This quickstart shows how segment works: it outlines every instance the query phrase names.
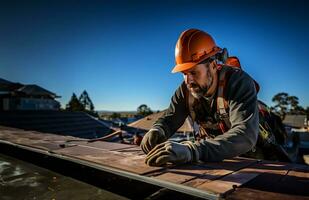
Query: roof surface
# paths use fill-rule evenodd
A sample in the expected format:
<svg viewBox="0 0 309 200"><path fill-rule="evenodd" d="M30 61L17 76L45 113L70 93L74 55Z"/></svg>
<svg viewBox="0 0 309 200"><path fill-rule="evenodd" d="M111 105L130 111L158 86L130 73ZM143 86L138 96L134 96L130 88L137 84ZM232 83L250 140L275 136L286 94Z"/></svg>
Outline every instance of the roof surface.
<svg viewBox="0 0 309 200"><path fill-rule="evenodd" d="M17 92L22 93L27 95L38 96L50 96L53 98L59 97L54 93L47 90L37 85L33 84L26 85L18 83L11 82L7 80L0 78L0 91L11 92Z"/></svg>
<svg viewBox="0 0 309 200"><path fill-rule="evenodd" d="M72 142L71 146L64 146L58 145L67 141L67 137L28 131L0 127L0 145L10 145L16 148L25 149L28 151L35 151L43 156L57 157L68 161L73 162L124 177L173 190L179 191L197 197L209 199L284 199L288 200L293 199L308 199L309 167L305 165L279 162L250 159L237 157L230 159L226 159L220 162L202 162L178 166L171 165L159 167L151 167L145 164L144 159L146 157L138 146L97 141L92 143L82 142Z"/></svg>
<svg viewBox="0 0 309 200"><path fill-rule="evenodd" d="M15 91L21 92L28 95L41 96L51 96L55 98L56 96L56 94L49 91L37 85L25 85L23 86L17 90Z"/></svg>

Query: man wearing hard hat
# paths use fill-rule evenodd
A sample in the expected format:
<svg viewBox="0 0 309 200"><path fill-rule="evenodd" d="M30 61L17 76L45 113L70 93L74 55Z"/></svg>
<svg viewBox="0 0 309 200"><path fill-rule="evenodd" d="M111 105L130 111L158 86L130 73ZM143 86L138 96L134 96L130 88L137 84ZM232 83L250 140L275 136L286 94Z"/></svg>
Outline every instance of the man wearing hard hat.
<svg viewBox="0 0 309 200"><path fill-rule="evenodd" d="M190 29L183 32L180 36L177 42L175 52L176 65L172 71L174 73L179 72L183 73L184 81L176 91L171 100L170 106L163 116L154 123L152 129L145 134L141 143L142 150L147 154L146 163L152 166L159 166L168 163L177 164L195 162L199 160L206 161L219 161L228 158L238 156L247 152L255 146L257 140L259 128L259 120L257 102L257 94L254 80L245 72L239 68L229 66L224 64L226 59L226 51L216 45L213 38L205 32L195 29ZM188 141L178 143L166 140L173 135L184 122L188 116L199 125L199 134L203 139L194 142Z"/></svg>

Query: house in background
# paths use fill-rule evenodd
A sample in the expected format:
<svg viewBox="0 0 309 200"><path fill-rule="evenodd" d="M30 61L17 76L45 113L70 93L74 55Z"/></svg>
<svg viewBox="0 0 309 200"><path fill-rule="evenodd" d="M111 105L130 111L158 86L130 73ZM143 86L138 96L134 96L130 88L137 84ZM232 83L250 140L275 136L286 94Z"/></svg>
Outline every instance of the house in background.
<svg viewBox="0 0 309 200"><path fill-rule="evenodd" d="M170 139L175 141L190 140L196 133L196 128L194 122L193 124L191 119L187 117L184 123L176 132ZM130 127L138 129L145 132L149 131L154 123L155 122L162 116L163 116L166 110L163 110L163 111L155 113L154 113L143 118L127 125Z"/></svg>
<svg viewBox="0 0 309 200"><path fill-rule="evenodd" d="M156 113L154 113L143 118L132 123L128 124L128 126L133 127L147 131L149 131L154 123L155 122L162 116L163 116L166 110L163 110L163 111ZM179 133L192 133L194 130L192 124L188 118L187 118L184 123L177 131Z"/></svg>
<svg viewBox="0 0 309 200"><path fill-rule="evenodd" d="M54 99L61 97L54 93L47 90L37 85L26 85L18 83L11 82L0 78L0 111L17 110L60 110L60 103Z"/></svg>
<svg viewBox="0 0 309 200"><path fill-rule="evenodd" d="M90 139L102 137L113 132L113 130L104 125L99 120L84 112L64 111L60 110L60 103L54 99L61 97L37 85L26 85L18 83L14 83L0 78L0 126L12 127L32 131L38 131L44 133L53 133L55 134L72 136L82 138Z"/></svg>
<svg viewBox="0 0 309 200"><path fill-rule="evenodd" d="M308 129L308 120L306 115L286 115L283 121L283 124L288 127L295 129Z"/></svg>

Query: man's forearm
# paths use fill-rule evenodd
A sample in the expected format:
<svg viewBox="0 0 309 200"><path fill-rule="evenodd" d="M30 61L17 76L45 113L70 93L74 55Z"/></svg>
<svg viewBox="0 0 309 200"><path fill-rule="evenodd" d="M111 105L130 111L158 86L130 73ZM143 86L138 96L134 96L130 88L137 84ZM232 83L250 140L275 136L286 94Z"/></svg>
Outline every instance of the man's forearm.
<svg viewBox="0 0 309 200"><path fill-rule="evenodd" d="M252 129L252 133L248 134L244 132L241 128L238 130L237 126L234 130L230 129L231 133L226 133L217 137L213 139L207 139L200 142L195 143L199 151L200 156L200 160L205 161L220 161L227 158L231 158L243 154L252 149L255 144L256 138L256 131Z"/></svg>

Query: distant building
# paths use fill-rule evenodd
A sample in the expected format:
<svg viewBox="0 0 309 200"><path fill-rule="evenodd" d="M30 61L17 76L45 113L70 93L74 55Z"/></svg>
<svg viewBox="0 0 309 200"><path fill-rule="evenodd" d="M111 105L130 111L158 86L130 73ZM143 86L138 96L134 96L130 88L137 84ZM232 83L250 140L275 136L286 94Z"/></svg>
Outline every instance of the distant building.
<svg viewBox="0 0 309 200"><path fill-rule="evenodd" d="M164 115L165 110L163 110L163 111L149 115L143 118L132 123L128 124L128 126L140 129L145 130L147 131L151 129L153 124L162 116ZM190 120L187 118L184 123L177 131L177 132L190 133L194 132L194 129Z"/></svg>
<svg viewBox="0 0 309 200"><path fill-rule="evenodd" d="M284 121L283 119L283 123L287 126L291 127L292 128L298 128L300 129L309 127L308 126L308 120L306 116L307 115L286 115Z"/></svg>
<svg viewBox="0 0 309 200"><path fill-rule="evenodd" d="M184 140L191 140L194 136L196 132L196 128L190 118L186 118L186 119L183 124L169 140L180 142ZM163 110L163 111L155 113L154 113L143 118L132 123L128 124L128 127L134 128L141 131L145 132L149 131L152 127L152 126L159 118L163 116L166 110Z"/></svg>
<svg viewBox="0 0 309 200"><path fill-rule="evenodd" d="M61 97L37 85L26 85L18 83L11 82L0 78L0 111L15 110L60 110L60 103L54 99Z"/></svg>

